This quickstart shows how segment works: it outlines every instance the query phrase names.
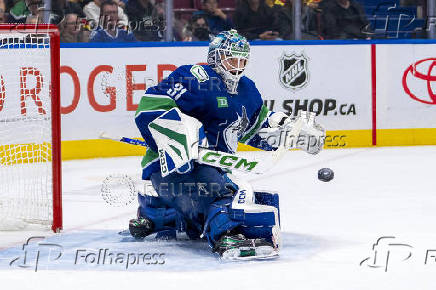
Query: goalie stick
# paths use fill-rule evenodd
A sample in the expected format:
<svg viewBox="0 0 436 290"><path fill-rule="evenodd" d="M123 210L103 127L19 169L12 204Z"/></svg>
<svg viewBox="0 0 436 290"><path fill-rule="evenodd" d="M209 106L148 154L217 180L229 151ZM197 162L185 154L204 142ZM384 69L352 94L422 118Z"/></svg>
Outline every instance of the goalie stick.
<svg viewBox="0 0 436 290"><path fill-rule="evenodd" d="M210 150L205 148L199 147L199 156L196 160L198 163L212 166L224 169L232 170L236 170L248 173L262 174L267 170L263 164L259 164L259 160L255 158L245 157L238 155L223 152L219 151ZM116 141L125 143L133 145L137 145L147 147L147 142L136 139L125 137L116 138L108 135L106 132L102 132L99 137L100 139L104 139Z"/></svg>
<svg viewBox="0 0 436 290"><path fill-rule="evenodd" d="M264 173L271 169L281 158L288 149L297 148L297 142L288 143L286 139L278 145L278 149L271 154L270 163L263 159L260 166L258 161L227 153L207 149L199 147L199 158L195 159L198 163L205 164L220 168L240 170L246 172L252 172L258 174ZM120 206L128 204L133 200L137 193L134 184L131 180L126 180L127 175L108 176L103 183L101 192L104 200L112 206ZM306 112L299 112L297 117L291 129L288 133L286 137L291 136L298 136L303 127L306 125L312 126L314 122L315 114L310 112L308 117ZM103 131L98 138L102 139L106 139L139 146L147 146L146 142L136 139L125 137L116 138L110 136ZM267 134L272 130L282 130L285 128L266 128L259 131ZM123 194L127 186L128 197ZM144 193L147 194L147 186L146 184ZM153 195L153 189L149 194Z"/></svg>
<svg viewBox="0 0 436 290"><path fill-rule="evenodd" d="M288 142L288 137L293 138L300 135L302 128L306 125L313 126L316 114L312 112L299 111L294 123L289 131L285 130L286 134L285 139L281 141L277 149L273 153L269 161L264 161L265 157L261 163L257 158L245 157L239 155L218 151L210 150L206 148L199 147L198 159L195 159L198 163L212 166L224 169L232 170L236 170L248 173L262 174L273 168L288 150L298 148L296 139L290 144ZM125 137L121 137L117 138L109 136L106 132L102 132L99 137L101 139L107 139L124 143L146 147L148 146L146 142L136 139ZM269 130L281 130L285 129L281 127L279 128L268 128L262 129L258 132L268 133Z"/></svg>

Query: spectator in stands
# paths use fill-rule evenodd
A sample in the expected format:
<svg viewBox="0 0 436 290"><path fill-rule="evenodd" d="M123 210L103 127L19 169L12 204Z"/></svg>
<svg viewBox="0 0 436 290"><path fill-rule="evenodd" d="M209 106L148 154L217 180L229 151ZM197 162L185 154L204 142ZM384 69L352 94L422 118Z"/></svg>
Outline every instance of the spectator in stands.
<svg viewBox="0 0 436 290"><path fill-rule="evenodd" d="M59 24L60 36L60 41L64 43L68 43L87 42L89 38L90 31L83 30L80 18L78 14L71 12L66 12L64 20Z"/></svg>
<svg viewBox="0 0 436 290"><path fill-rule="evenodd" d="M327 1L323 0L319 5L319 7L322 11L322 23L325 39L364 39L369 38L370 34L368 32L369 23L361 5L357 2L353 0L331 0Z"/></svg>
<svg viewBox="0 0 436 290"><path fill-rule="evenodd" d="M416 6L416 17L419 18L426 18L427 16L427 1L429 0L400 0L400 6Z"/></svg>
<svg viewBox="0 0 436 290"><path fill-rule="evenodd" d="M142 41L160 41L162 38L162 33L158 32L164 30L159 25L161 20L158 16L159 12L154 10L156 9L150 0L128 0L126 8L126 12L129 18L129 27L133 32L137 40ZM157 19L152 19L155 14Z"/></svg>
<svg viewBox="0 0 436 290"><path fill-rule="evenodd" d="M25 19L29 13L26 4L24 0L20 0L15 3L14 4L9 10L6 10L10 13L8 13L7 22L10 23L25 23Z"/></svg>
<svg viewBox="0 0 436 290"><path fill-rule="evenodd" d="M275 11L276 15L277 22L277 27L279 34L281 38L286 40L291 39L292 27L292 6L290 0L265 0L266 5L270 7Z"/></svg>
<svg viewBox="0 0 436 290"><path fill-rule="evenodd" d="M34 20L38 18L38 17L43 18L43 9L44 5L43 0L21 0L16 2L14 6L10 9L8 19L8 23L40 23L43 21ZM29 16L30 20L26 20Z"/></svg>
<svg viewBox="0 0 436 290"><path fill-rule="evenodd" d="M117 3L119 7L121 7L124 11L126 8L126 6L129 0L118 0L118 3Z"/></svg>
<svg viewBox="0 0 436 290"><path fill-rule="evenodd" d="M219 3L218 0L202 0L202 10L193 13L193 16L200 15L204 16L209 28L210 32L215 35L224 30L229 30L233 28L233 24L229 16L226 15L218 6Z"/></svg>
<svg viewBox="0 0 436 290"><path fill-rule="evenodd" d="M6 20L6 13L7 9L5 0L0 0L0 23L2 23L6 22L7 18Z"/></svg>
<svg viewBox="0 0 436 290"><path fill-rule="evenodd" d="M154 4L154 8L152 15L153 25L158 26L158 35L160 40L164 40L165 36L166 25L165 20L165 15L166 7L165 1L161 1ZM173 33L173 37L172 41L182 41L183 37L182 32L184 28L184 22L179 19L181 18L175 17L173 10L173 21L174 21L172 29Z"/></svg>
<svg viewBox="0 0 436 290"><path fill-rule="evenodd" d="M102 25L97 28L97 30L93 31L90 36L90 41L97 42L132 42L136 40L133 34L127 30L123 29L124 26L119 23L118 12L118 4L111 0L107 0L101 4L101 13L100 17L103 21L102 20Z"/></svg>
<svg viewBox="0 0 436 290"><path fill-rule="evenodd" d="M32 15L28 15L26 18L26 22L24 23L29 24L35 24L42 23L42 19L44 18Z"/></svg>
<svg viewBox="0 0 436 290"><path fill-rule="evenodd" d="M65 16L67 14L78 14L76 15L80 18L85 18L86 16L81 6L78 2L69 0L67 0L63 9L64 9Z"/></svg>
<svg viewBox="0 0 436 290"><path fill-rule="evenodd" d="M194 15L191 19L189 23L186 28L184 41L209 41L210 39L209 35L211 34L206 17L205 15Z"/></svg>
<svg viewBox="0 0 436 290"><path fill-rule="evenodd" d="M322 0L304 0L302 11L302 39L324 39L321 29L321 9L319 8L319 4Z"/></svg>
<svg viewBox="0 0 436 290"><path fill-rule="evenodd" d="M275 11L265 4L264 0L241 0L234 14L233 20L237 30L249 40L254 40L258 39L263 40L276 40L280 39L278 28L278 23Z"/></svg>
<svg viewBox="0 0 436 290"><path fill-rule="evenodd" d="M103 0L94 0L85 5L85 6L83 10L87 18L90 23L91 28L95 28L102 23L99 22L104 21L100 19L101 11L100 11L102 3L105 1ZM114 0L114 2L117 6L119 23L124 26L128 27L128 18L124 11L121 7L118 6L119 2L119 0Z"/></svg>
<svg viewBox="0 0 436 290"><path fill-rule="evenodd" d="M165 16L166 10L166 5L165 1L160 1L155 4L154 7L152 14L153 23L154 23L159 26L161 32L163 32L166 28ZM173 16L173 19L176 23L177 19L174 16L175 16L173 12L172 16Z"/></svg>

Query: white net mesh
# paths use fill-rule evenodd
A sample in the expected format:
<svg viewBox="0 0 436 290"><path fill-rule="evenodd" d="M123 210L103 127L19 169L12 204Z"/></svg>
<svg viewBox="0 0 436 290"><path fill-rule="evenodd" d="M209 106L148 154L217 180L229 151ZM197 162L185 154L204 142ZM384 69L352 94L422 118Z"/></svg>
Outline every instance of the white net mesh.
<svg viewBox="0 0 436 290"><path fill-rule="evenodd" d="M50 61L50 40L48 34L4 33L0 31L0 230L10 230L19 229L31 224L42 225L50 225L52 221L52 190L51 137L52 133L50 83L51 78Z"/></svg>

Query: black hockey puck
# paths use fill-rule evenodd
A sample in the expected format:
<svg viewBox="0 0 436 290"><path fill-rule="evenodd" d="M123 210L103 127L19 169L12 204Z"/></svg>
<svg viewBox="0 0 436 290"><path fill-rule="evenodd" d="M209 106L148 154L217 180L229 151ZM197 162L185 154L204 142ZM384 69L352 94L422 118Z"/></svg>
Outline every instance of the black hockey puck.
<svg viewBox="0 0 436 290"><path fill-rule="evenodd" d="M328 182L332 180L334 177L334 171L329 168L323 168L318 171L318 179L324 182Z"/></svg>

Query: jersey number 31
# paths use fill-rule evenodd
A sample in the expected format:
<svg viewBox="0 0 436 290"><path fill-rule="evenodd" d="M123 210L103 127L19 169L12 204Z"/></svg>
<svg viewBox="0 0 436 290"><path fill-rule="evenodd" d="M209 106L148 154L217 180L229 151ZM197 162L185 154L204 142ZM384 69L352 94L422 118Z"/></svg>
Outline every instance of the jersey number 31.
<svg viewBox="0 0 436 290"><path fill-rule="evenodd" d="M172 97L176 100L177 100L187 91L186 87L185 89L181 83L176 83L174 86L174 88L171 88L167 90L167 94Z"/></svg>

